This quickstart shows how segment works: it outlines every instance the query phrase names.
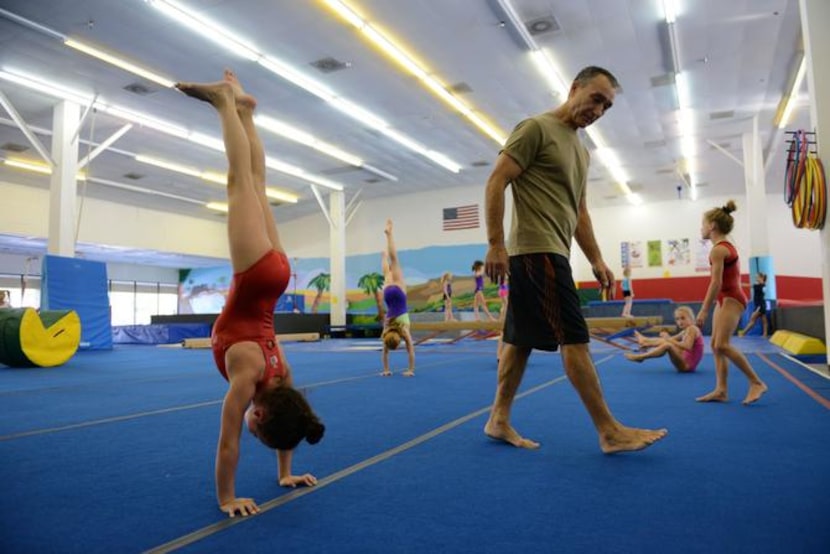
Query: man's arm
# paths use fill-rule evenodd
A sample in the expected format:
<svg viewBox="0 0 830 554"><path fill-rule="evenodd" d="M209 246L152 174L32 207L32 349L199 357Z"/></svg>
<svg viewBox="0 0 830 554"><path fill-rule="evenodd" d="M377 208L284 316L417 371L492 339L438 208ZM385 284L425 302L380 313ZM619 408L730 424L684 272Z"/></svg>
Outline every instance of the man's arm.
<svg viewBox="0 0 830 554"><path fill-rule="evenodd" d="M485 263L485 273L493 282L501 282L502 277L507 274L507 254L505 246L504 227L505 188L522 174L523 170L519 164L506 153L502 152L497 159L493 171L488 179L485 191L485 219L489 249Z"/></svg>
<svg viewBox="0 0 830 554"><path fill-rule="evenodd" d="M614 285L614 276L612 271L608 268L603 259L594 233L591 219L587 207L586 198L584 193L579 203L577 224L575 234L575 239L578 245L585 255L592 267L593 273L604 288L609 289L613 289Z"/></svg>

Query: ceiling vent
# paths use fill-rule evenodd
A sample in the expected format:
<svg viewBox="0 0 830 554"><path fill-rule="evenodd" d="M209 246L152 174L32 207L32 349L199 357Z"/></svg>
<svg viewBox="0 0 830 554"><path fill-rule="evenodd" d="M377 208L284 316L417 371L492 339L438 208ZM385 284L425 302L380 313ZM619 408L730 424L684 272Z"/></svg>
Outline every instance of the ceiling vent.
<svg viewBox="0 0 830 554"><path fill-rule="evenodd" d="M485 167L490 165L490 162L483 160L478 160L480 161L475 161L471 163L472 168L473 167Z"/></svg>
<svg viewBox="0 0 830 554"><path fill-rule="evenodd" d="M524 22L527 30L530 34L534 36L557 32L561 30L561 27L556 18L551 15L548 16L537 18Z"/></svg>
<svg viewBox="0 0 830 554"><path fill-rule="evenodd" d="M370 184L374 184L382 181L381 180L381 179L374 177L366 179L365 178L364 182Z"/></svg>
<svg viewBox="0 0 830 554"><path fill-rule="evenodd" d="M672 167L670 168L666 168L658 169L655 173L659 175L672 174L676 173L676 169Z"/></svg>
<svg viewBox="0 0 830 554"><path fill-rule="evenodd" d="M0 148L5 151L19 153L29 150L28 146L16 143L10 142L6 142L8 143L3 144Z"/></svg>
<svg viewBox="0 0 830 554"><path fill-rule="evenodd" d="M357 171L361 171L361 168L349 165L345 166L342 166L325 169L320 171L321 174L328 175L335 175Z"/></svg>
<svg viewBox="0 0 830 554"><path fill-rule="evenodd" d="M131 172L124 174L123 177L132 180L138 180L142 179L145 175L143 174L139 174L134 172Z"/></svg>
<svg viewBox="0 0 830 554"><path fill-rule="evenodd" d="M351 67L351 62L343 62L331 57L326 57L310 63L315 68L324 73L330 73L342 70Z"/></svg>
<svg viewBox="0 0 830 554"><path fill-rule="evenodd" d="M157 91L142 83L138 82L134 82L123 87L123 89L127 91L141 96L146 96Z"/></svg>
<svg viewBox="0 0 830 554"><path fill-rule="evenodd" d="M734 110L725 110L727 111L712 112L708 115L710 120L715 120L733 118L735 114Z"/></svg>
<svg viewBox="0 0 830 554"><path fill-rule="evenodd" d="M653 88L672 85L675 83L675 75L672 73L666 73L661 75L651 77L650 79L651 85Z"/></svg>

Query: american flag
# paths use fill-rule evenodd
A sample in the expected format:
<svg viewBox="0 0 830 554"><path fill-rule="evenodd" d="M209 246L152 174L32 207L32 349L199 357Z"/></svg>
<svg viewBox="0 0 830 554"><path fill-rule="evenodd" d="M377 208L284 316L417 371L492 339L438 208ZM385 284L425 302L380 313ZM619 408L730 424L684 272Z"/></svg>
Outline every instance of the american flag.
<svg viewBox="0 0 830 554"><path fill-rule="evenodd" d="M479 228L479 208L478 204L448 208L443 208L443 230L446 231L466 229L472 229Z"/></svg>

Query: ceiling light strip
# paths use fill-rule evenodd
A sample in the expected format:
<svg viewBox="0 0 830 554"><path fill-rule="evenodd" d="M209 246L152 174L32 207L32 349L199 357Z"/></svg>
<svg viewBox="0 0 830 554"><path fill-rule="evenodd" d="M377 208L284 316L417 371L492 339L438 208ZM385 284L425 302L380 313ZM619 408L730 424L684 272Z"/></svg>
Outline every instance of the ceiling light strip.
<svg viewBox="0 0 830 554"><path fill-rule="evenodd" d="M793 84L786 97L784 108L777 125L778 129L783 129L789 122L793 110L806 73L806 56L802 53L801 59Z"/></svg>
<svg viewBox="0 0 830 554"><path fill-rule="evenodd" d="M266 69L312 94L321 98L338 110L368 126L382 132L390 125L371 112L339 96L323 85L308 77L282 61L260 51L217 23L193 12L174 0L147 0L153 7L202 36L228 50L257 63ZM424 156L451 171L458 172L461 166L445 156ZM428 149L410 138L400 144L418 146L412 150L423 155ZM403 136L399 132L396 136Z"/></svg>
<svg viewBox="0 0 830 554"><path fill-rule="evenodd" d="M95 106L106 113L137 124L151 128L169 135L184 139L194 143L224 152L224 145L221 140L203 134L190 131L183 127L131 110L108 104L100 100L95 100ZM26 74L16 70L5 68L0 71L0 79L15 83L30 89L38 91L48 95L84 105L90 104L93 100L89 95L58 85L44 81L40 78ZM343 190L343 185L325 178L309 174L303 170L268 157L266 164L277 171L282 171L281 167L288 167L293 169L288 174L297 176L306 181L313 182L334 190Z"/></svg>
<svg viewBox="0 0 830 554"><path fill-rule="evenodd" d="M447 90L446 86L427 72L406 52L392 40L374 27L345 3L340 0L324 0L328 6L367 37L372 43L389 56L410 73L420 80L439 97L464 116L486 135L502 146L506 140L507 136L475 113L474 109Z"/></svg>

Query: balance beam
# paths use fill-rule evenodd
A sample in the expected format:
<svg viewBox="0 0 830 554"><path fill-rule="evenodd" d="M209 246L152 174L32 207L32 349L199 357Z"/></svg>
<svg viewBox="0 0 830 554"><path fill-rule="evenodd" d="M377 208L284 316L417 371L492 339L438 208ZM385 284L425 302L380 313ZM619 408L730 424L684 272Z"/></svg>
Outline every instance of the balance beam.
<svg viewBox="0 0 830 554"><path fill-rule="evenodd" d="M282 334L275 335L280 342L287 342L294 341L307 342L320 341L320 333L313 332L315 333L304 333ZM182 346L185 348L196 349L211 348L211 338L188 338L183 341Z"/></svg>
<svg viewBox="0 0 830 554"><path fill-rule="evenodd" d="M631 327L636 328L647 327L661 325L663 321L663 316L642 316L638 317L590 317L585 319L589 329L622 329Z"/></svg>
<svg viewBox="0 0 830 554"><path fill-rule="evenodd" d="M412 322L409 329L416 330L438 331L441 332L457 330L467 330L471 331L484 330L488 330L501 331L503 327L503 322L499 321L479 320L474 320L470 321L446 321L424 322Z"/></svg>

